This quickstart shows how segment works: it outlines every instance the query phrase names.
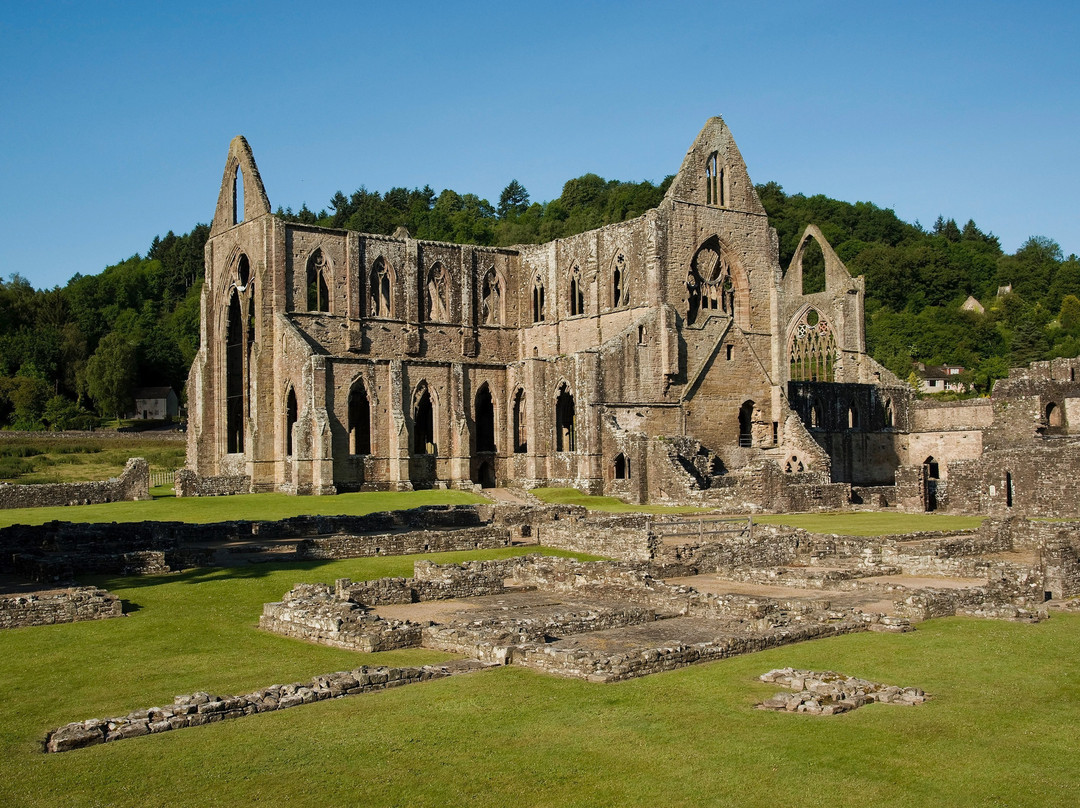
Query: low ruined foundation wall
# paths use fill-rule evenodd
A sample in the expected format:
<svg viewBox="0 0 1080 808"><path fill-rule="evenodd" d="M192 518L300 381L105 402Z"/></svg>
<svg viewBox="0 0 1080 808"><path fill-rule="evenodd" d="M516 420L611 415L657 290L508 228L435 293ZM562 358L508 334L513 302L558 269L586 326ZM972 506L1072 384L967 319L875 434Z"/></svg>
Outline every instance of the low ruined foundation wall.
<svg viewBox="0 0 1080 808"><path fill-rule="evenodd" d="M0 572L15 572L39 581L64 580L85 573L149 574L212 564L214 553L206 544L271 539L298 539L306 558L332 558L500 547L507 545L510 531L483 525L480 508L473 506L432 506L405 511L381 512L358 516L300 516L273 522L237 521L203 524L172 522L102 523L98 524L51 522L40 525L14 525L0 529Z"/></svg>
<svg viewBox="0 0 1080 808"><path fill-rule="evenodd" d="M496 527L476 527L450 530L424 530L401 533L385 533L374 535L346 535L304 539L297 544L297 556L304 559L330 560L383 555L405 555L425 553L499 548L511 545L510 533L507 529Z"/></svg>
<svg viewBox="0 0 1080 808"><path fill-rule="evenodd" d="M241 475L201 476L189 469L178 469L174 475L174 492L177 497L221 496L247 493L251 492L251 476Z"/></svg>
<svg viewBox="0 0 1080 808"><path fill-rule="evenodd" d="M580 677L594 682L613 682L676 669L701 662L712 661L754 652L790 643L866 630L867 624L858 620L804 623L793 627L783 633L771 633L730 637L716 643L687 645L675 644L659 649L649 649L638 653L611 655L603 652L580 649L559 649L540 643L524 644L513 649L512 660L514 664L537 669L556 675Z"/></svg>
<svg viewBox="0 0 1080 808"><path fill-rule="evenodd" d="M149 466L146 460L141 458L130 458L120 476L103 481L25 485L0 483L0 509L67 506L150 499L149 490Z"/></svg>
<svg viewBox="0 0 1080 808"><path fill-rule="evenodd" d="M652 562L654 573L659 577L681 577L747 567L767 567L793 563L798 551L801 531L781 526L753 525L753 536L742 534L733 534L679 544L659 543Z"/></svg>
<svg viewBox="0 0 1080 808"><path fill-rule="evenodd" d="M537 543L549 547L631 561L646 561L651 560L658 542L651 530L652 518L644 514L596 514L587 512L584 508L571 511L566 517L544 522L535 526L535 536Z"/></svg>
<svg viewBox="0 0 1080 808"><path fill-rule="evenodd" d="M353 670L322 675L305 682L273 686L239 696L222 696L199 692L175 697L173 705L134 711L124 716L71 723L50 732L44 742L45 752L55 753L140 736L207 724L248 715L278 710L323 700L366 693L450 676L456 673L446 666L401 667L362 667Z"/></svg>
<svg viewBox="0 0 1080 808"><path fill-rule="evenodd" d="M122 616L122 602L116 595L96 587L76 587L59 590L0 596L0 629L36 626L118 617Z"/></svg>

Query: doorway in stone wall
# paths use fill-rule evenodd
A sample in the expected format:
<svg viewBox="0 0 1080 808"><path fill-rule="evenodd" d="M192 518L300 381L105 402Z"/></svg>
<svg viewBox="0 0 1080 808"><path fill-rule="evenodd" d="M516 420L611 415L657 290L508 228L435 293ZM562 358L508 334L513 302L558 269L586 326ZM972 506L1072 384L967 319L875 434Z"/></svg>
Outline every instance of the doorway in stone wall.
<svg viewBox="0 0 1080 808"><path fill-rule="evenodd" d="M487 489L496 487L496 480L494 466L491 461L485 460L479 464L477 474L477 479L481 487Z"/></svg>

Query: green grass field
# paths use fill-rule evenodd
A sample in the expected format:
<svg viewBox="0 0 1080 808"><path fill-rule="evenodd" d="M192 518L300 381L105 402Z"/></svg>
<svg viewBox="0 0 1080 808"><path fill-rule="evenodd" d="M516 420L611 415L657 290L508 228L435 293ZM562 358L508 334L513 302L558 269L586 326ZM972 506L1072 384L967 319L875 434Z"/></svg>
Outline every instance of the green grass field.
<svg viewBox="0 0 1080 808"><path fill-rule="evenodd" d="M124 436L73 438L50 436L46 433L34 438L9 437L0 432L0 482L27 484L104 480L120 475L129 457L146 457L152 468L171 469L182 466L185 461L185 442L137 435Z"/></svg>
<svg viewBox="0 0 1080 808"><path fill-rule="evenodd" d="M410 492L363 492L324 496L297 496L275 493L239 495L222 497L176 498L171 495L156 496L152 501L108 503L93 505L13 509L0 510L0 527L16 524L41 524L54 520L94 523L109 522L176 521L204 523L234 520L276 520L299 515L361 515L374 512L444 504L474 504L488 502L485 498L469 492L453 490L425 490ZM164 489L153 489L155 493L162 494Z"/></svg>
<svg viewBox="0 0 1080 808"><path fill-rule="evenodd" d="M230 694L363 664L433 662L446 655L416 649L368 656L260 633L255 626L263 602L278 599L295 582L410 574L413 558L387 557L94 580L125 598L133 612L118 620L0 631L0 806L244 806L248 805L483 806L902 806L1071 805L1080 795L1080 745L1074 741L1080 714L1080 615L1056 616L1038 626L957 618L928 622L906 635L860 634L802 644L613 685L596 685L509 668L47 756L37 746L46 731L69 720L102 717L169 702L175 694L201 689ZM885 682L923 687L935 697L919 707L875 705L832 718L766 713L751 706L775 690L755 681L760 672L786 665L832 669ZM503 556L504 550L439 555L440 560Z"/></svg>

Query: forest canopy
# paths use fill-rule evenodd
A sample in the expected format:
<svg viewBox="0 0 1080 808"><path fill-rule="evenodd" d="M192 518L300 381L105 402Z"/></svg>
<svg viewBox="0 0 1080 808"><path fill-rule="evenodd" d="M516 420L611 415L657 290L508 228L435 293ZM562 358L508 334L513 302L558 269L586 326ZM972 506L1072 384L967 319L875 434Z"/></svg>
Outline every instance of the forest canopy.
<svg viewBox="0 0 1080 808"><path fill-rule="evenodd" d="M999 240L969 219L963 225L940 216L930 229L900 220L893 211L867 202L847 203L819 195L788 194L772 181L756 188L779 238L781 265L787 268L806 224L817 224L852 274L866 277L866 328L869 353L903 379L910 376L914 362L962 365L974 392L983 394L1013 366L1039 359L1080 356L1080 261L1049 238L1033 235L1014 254L1003 253ZM76 428L129 409L134 387L169 386L181 392L199 344L199 300L203 279L203 253L210 227L200 223L182 236L171 232L153 239L145 256L137 254L92 276L74 275L66 286L39 291L18 274L0 282L0 426L19 429ZM606 180L591 172L566 182L558 199L534 203L524 185L511 179L495 205L475 194L397 187L381 193L361 187L347 196L339 190L320 211L279 209L276 214L289 221L382 234L406 227L415 238L495 246L544 242L639 216L660 203L673 177L659 183ZM819 251L804 258L804 291L816 291L824 282L824 260ZM960 308L969 295L982 303L982 313ZM110 373L118 361L130 366L131 374Z"/></svg>

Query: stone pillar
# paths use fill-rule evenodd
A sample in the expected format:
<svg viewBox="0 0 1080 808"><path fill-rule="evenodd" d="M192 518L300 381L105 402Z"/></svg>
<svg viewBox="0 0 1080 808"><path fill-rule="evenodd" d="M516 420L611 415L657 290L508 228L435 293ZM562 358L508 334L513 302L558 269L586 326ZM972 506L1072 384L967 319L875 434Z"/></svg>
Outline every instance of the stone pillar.
<svg viewBox="0 0 1080 808"><path fill-rule="evenodd" d="M446 427L448 432L449 481L452 488L472 488L470 463L471 457L471 439L466 411L470 402L465 392L464 377L464 367L460 362L451 363L451 370L448 394Z"/></svg>
<svg viewBox="0 0 1080 808"><path fill-rule="evenodd" d="M392 360L388 363L386 396L388 416L386 426L387 431L385 440L388 469L388 482L391 490L411 490L412 486L409 473L409 439L404 408L408 406L408 391L403 390L401 360Z"/></svg>

